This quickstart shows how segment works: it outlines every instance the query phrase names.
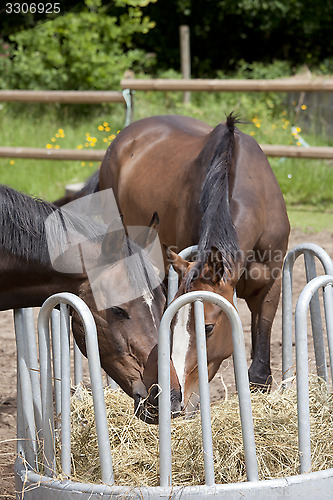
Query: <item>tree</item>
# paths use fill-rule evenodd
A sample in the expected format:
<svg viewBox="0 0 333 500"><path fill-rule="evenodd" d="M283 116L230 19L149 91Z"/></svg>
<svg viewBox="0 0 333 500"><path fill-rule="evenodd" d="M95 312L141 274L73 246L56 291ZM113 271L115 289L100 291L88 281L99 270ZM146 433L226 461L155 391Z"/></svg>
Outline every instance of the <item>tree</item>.
<svg viewBox="0 0 333 500"><path fill-rule="evenodd" d="M236 2L232 0L158 0L157 4L150 4L144 10L156 23L156 27L147 38L139 40L148 51L154 50L158 57L158 67L179 69L179 41L178 29L180 24L189 24L191 31L192 68L194 76L199 77L214 75L217 70L229 71L237 68L238 60L244 60L250 63L255 61L270 62L274 59L288 60L292 64L302 64L315 65L326 58L332 57L333 47L332 27L333 23L333 3L314 0L240 0Z"/></svg>
<svg viewBox="0 0 333 500"><path fill-rule="evenodd" d="M79 12L69 12L50 21L39 24L34 28L14 33L9 38L13 45L10 60L0 61L0 65L7 64L7 75L1 84L11 88L48 89L113 89L117 87L124 71L130 68L147 68L149 61L145 56L144 51L136 47L132 39L135 34L146 34L155 24L142 14L142 7L148 4L151 0L115 0L113 5L117 10L117 15L109 15L108 7L103 5L101 0L85 0L85 9Z"/></svg>

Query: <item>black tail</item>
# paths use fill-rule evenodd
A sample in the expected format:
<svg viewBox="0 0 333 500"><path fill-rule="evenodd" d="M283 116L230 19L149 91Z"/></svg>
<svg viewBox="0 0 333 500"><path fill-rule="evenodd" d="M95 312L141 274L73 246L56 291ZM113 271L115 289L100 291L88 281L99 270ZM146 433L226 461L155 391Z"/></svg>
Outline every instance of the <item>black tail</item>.
<svg viewBox="0 0 333 500"><path fill-rule="evenodd" d="M86 182L82 188L82 189L75 193L67 194L53 202L54 205L61 207L70 202L80 198L87 195L92 194L99 191L99 170L97 170Z"/></svg>
<svg viewBox="0 0 333 500"><path fill-rule="evenodd" d="M221 124L213 130L212 137L215 133L218 144L207 168L206 175L203 183L199 202L202 216L199 232L198 255L198 262L194 269L192 274L187 276L187 287L189 287L191 280L200 272L210 253L213 246L219 250L222 256L224 268L230 272L237 260L237 255L239 250L236 231L230 214L229 195L229 174L233 159L235 138L234 139L235 125L240 121L231 113L227 117L225 126Z"/></svg>

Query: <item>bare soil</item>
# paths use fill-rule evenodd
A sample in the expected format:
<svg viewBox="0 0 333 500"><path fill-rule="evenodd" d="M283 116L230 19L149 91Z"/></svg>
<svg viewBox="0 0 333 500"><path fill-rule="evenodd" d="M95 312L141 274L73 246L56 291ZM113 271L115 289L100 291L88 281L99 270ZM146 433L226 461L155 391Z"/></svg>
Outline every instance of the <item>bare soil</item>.
<svg viewBox="0 0 333 500"><path fill-rule="evenodd" d="M12 311L0 312L0 499L15 499L15 491L13 469L16 451L16 351ZM282 350L281 333L281 303L272 329L271 356L272 371L276 385L281 382L281 354ZM222 365L217 375L211 384L211 392L213 399L226 396L226 387L229 394L233 389L232 361L227 360ZM326 232L311 234L306 234L299 230L293 230L288 248L292 248L297 244L307 242L316 243L324 248L333 257L333 234ZM305 284L304 268L301 257L295 264L293 279L293 294L296 299ZM239 310L243 326L247 347L248 357L250 360L250 316L245 304L239 301ZM313 360L313 352L310 347L309 356ZM318 274L322 271L318 269Z"/></svg>

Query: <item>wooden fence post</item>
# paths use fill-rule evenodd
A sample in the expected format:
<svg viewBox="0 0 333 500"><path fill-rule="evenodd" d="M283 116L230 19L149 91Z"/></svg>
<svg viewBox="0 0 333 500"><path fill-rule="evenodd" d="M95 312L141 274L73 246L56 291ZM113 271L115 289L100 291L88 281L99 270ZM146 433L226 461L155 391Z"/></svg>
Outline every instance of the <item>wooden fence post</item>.
<svg viewBox="0 0 333 500"><path fill-rule="evenodd" d="M191 75L191 67L190 44L190 30L189 26L185 25L181 25L179 29L180 35L180 44L181 66L181 70L183 79L190 79ZM183 96L183 103L190 103L190 92L186 91Z"/></svg>

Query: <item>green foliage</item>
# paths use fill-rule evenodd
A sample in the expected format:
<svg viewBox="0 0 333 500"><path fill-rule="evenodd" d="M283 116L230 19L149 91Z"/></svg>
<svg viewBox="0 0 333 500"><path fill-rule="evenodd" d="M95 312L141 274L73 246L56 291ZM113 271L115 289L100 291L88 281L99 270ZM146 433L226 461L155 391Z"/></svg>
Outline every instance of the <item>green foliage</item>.
<svg viewBox="0 0 333 500"><path fill-rule="evenodd" d="M286 60L293 64L306 64L313 68L326 58L332 58L333 48L333 40L331 32L333 21L333 3L314 0L230 0L158 0L157 4L147 6L146 11L156 23L157 28L142 42L147 49L156 51L158 59L158 68L165 67L179 68L179 39L178 28L180 24L190 25L191 33L192 75L196 77L210 76L218 70L230 71L236 69L239 60L243 59L250 63L257 61L268 63L273 59Z"/></svg>
<svg viewBox="0 0 333 500"><path fill-rule="evenodd" d="M134 33L145 34L155 25L147 16L143 16L141 8L149 3L149 0L115 0L119 11L119 16L107 15L107 7L103 6L101 0L85 0L86 8L82 12L76 13L70 12L51 21L39 25L32 29L19 32L10 36L13 45L11 61L6 60L8 77L5 82L10 88L27 89L116 89L125 70L132 69L137 70L148 68L149 62L143 51L135 47L133 40Z"/></svg>

